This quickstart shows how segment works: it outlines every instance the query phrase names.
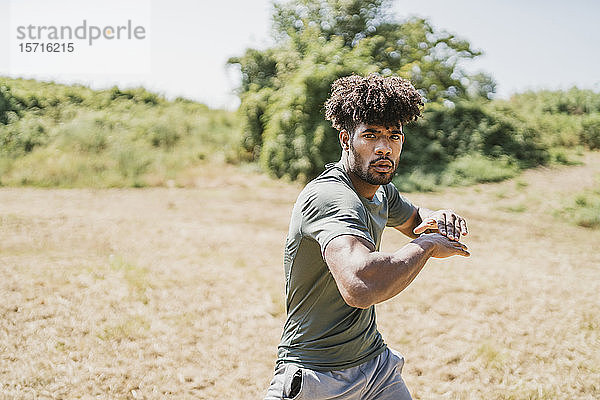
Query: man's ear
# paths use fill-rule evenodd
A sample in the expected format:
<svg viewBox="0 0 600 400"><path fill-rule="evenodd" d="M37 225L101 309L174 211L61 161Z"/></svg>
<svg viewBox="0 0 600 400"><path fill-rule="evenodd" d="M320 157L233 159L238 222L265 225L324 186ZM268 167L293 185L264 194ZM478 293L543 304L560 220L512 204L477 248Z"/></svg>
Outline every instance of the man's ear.
<svg viewBox="0 0 600 400"><path fill-rule="evenodd" d="M345 130L341 130L339 134L339 138L340 144L343 150L345 151L349 151L350 143L350 134Z"/></svg>

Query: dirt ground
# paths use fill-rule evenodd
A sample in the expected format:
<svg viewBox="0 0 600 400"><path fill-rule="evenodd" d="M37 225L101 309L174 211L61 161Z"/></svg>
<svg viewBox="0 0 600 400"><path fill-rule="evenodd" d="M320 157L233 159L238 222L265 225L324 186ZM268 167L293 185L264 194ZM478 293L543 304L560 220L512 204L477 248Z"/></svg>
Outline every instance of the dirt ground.
<svg viewBox="0 0 600 400"><path fill-rule="evenodd" d="M261 399L271 378L277 345L284 319L282 255L289 216L300 186L278 182L230 167L208 169L198 176L195 189L67 190L0 188L0 399L160 399ZM553 211L574 193L592 185L600 172L600 154L589 154L585 166L534 170L510 182L444 190L438 193L407 195L414 203L432 208L451 207L467 219L471 234L465 238L473 257L430 261L414 282L400 295L378 306L378 323L387 343L405 355L404 378L415 399L600 399L600 232L574 226L558 218ZM394 230L384 232L383 250L394 250L409 240Z"/></svg>

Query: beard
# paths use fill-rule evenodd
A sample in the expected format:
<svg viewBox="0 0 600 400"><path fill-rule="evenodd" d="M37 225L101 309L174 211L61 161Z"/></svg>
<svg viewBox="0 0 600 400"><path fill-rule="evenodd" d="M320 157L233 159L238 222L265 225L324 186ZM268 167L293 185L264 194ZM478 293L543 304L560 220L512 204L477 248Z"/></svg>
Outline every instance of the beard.
<svg viewBox="0 0 600 400"><path fill-rule="evenodd" d="M351 142L350 145L350 171L364 181L372 185L384 185L390 183L398 167L398 159L395 163L391 158L385 157L380 157L364 166L366 164L363 158L355 152ZM382 160L386 160L392 163L392 169L386 173L381 173L374 171L370 171L369 168L372 164Z"/></svg>

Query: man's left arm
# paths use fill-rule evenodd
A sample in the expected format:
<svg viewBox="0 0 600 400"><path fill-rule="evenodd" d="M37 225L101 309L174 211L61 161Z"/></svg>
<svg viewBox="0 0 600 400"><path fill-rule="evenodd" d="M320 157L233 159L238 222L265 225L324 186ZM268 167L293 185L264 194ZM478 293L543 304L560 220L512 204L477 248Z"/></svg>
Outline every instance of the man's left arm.
<svg viewBox="0 0 600 400"><path fill-rule="evenodd" d="M393 227L409 237L416 238L421 234L427 232L438 232L449 239L457 241L460 240L461 235L467 235L468 233L466 222L463 218L451 210L443 210L433 211L426 208L413 205L413 211L410 217L403 224Z"/></svg>

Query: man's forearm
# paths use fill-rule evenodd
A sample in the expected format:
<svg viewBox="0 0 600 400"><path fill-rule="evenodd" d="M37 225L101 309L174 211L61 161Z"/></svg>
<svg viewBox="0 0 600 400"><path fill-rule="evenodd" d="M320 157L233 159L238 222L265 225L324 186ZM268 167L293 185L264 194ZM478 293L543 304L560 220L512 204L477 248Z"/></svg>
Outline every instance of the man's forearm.
<svg viewBox="0 0 600 400"><path fill-rule="evenodd" d="M414 224L413 229L420 224L424 220L431 215L435 211L426 208L424 207L418 207L417 218L414 218L419 221Z"/></svg>
<svg viewBox="0 0 600 400"><path fill-rule="evenodd" d="M423 207L419 207L415 206L416 210L414 217L409 226L397 227L402 233L409 237L414 239L419 237L420 235L414 233L414 229L422 223L424 219L425 219L435 211L433 211Z"/></svg>
<svg viewBox="0 0 600 400"><path fill-rule="evenodd" d="M373 304L376 304L386 300L396 295L406 288L415 278L422 269L427 261L431 256L435 244L424 237L420 237L407 244L394 253L372 252L365 260L365 264L356 275L360 278L364 285L365 293L362 306L365 308Z"/></svg>
<svg viewBox="0 0 600 400"><path fill-rule="evenodd" d="M420 224L426 218L430 216L430 215L434 213L434 211L424 207L419 207L419 213L418 211L419 217L420 219L421 217L421 222L418 223Z"/></svg>

